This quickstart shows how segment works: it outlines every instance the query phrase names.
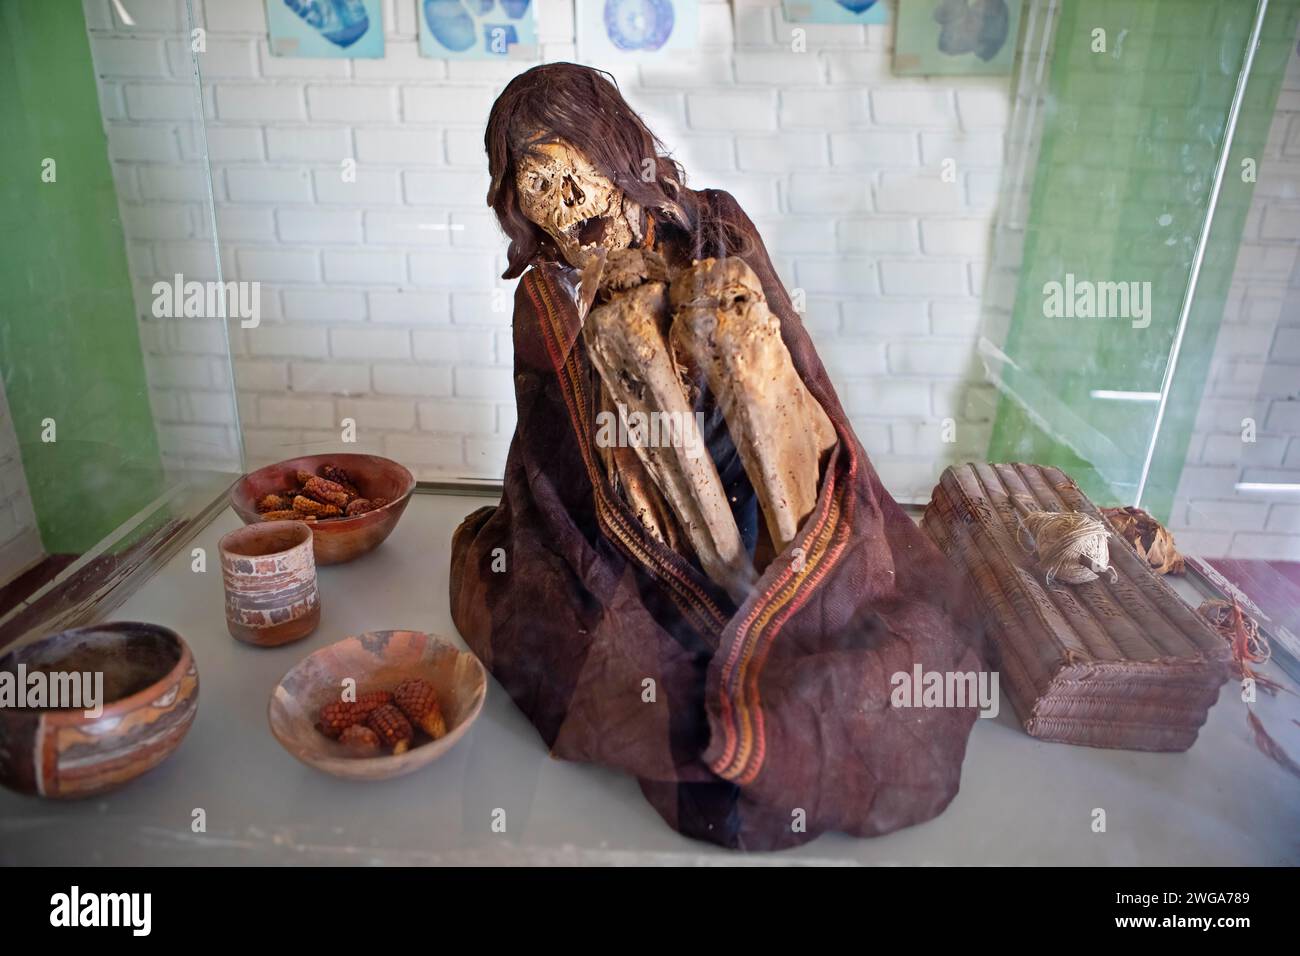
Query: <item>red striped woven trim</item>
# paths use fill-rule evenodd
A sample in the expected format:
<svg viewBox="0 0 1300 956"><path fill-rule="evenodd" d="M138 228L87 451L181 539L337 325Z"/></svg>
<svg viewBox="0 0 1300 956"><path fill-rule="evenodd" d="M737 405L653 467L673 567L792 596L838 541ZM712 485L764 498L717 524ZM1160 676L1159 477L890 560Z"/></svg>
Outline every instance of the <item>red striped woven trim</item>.
<svg viewBox="0 0 1300 956"><path fill-rule="evenodd" d="M845 478L837 483L835 471L828 472L826 505L802 540L808 547L804 567L796 573L789 564L759 598L738 627L722 671L719 690L722 739L719 756L709 761L712 772L741 785L751 783L762 769L766 753L765 724L759 682L772 646L785 622L803 607L829 572L836 566L848 542L851 529L857 461L851 439L841 438L841 446L851 459Z"/></svg>

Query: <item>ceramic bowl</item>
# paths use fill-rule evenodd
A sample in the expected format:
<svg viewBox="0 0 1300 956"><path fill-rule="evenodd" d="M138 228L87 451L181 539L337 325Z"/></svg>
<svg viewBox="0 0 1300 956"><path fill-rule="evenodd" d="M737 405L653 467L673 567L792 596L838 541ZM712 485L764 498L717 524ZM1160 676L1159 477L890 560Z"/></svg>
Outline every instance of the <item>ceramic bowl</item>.
<svg viewBox="0 0 1300 956"><path fill-rule="evenodd" d="M416 482L410 471L395 461L377 456L352 453L332 453L291 459L259 469L241 478L231 491L231 506L247 525L262 520L254 504L268 493L279 492L296 485L296 471L303 470L315 475L323 464L332 464L346 471L364 497L387 497L388 503L382 507L358 516L327 519L311 523L316 565L329 565L350 561L374 549L389 536L406 508Z"/></svg>
<svg viewBox="0 0 1300 956"><path fill-rule="evenodd" d="M102 674L102 713L88 717L84 707L0 707L0 783L20 792L55 798L88 797L113 789L156 767L178 747L196 716L199 690L197 669L190 648L175 632L153 624L121 622L84 627L58 633L10 652L0 660L0 681L10 682L25 674L28 692L25 703L35 703L31 675L37 671L61 675ZM51 687L57 682L49 676L42 681ZM63 698L60 703L87 703Z"/></svg>
<svg viewBox="0 0 1300 956"><path fill-rule="evenodd" d="M310 766L336 776L360 780L380 780L404 775L431 763L450 750L464 736L481 711L486 693L486 672L477 657L436 636L414 631L391 630L368 632L339 641L311 654L289 670L272 693L267 714L273 735L296 758ZM321 734L315 726L321 707L338 699L345 678L354 678L358 695L373 691L394 689L403 679L417 676L431 682L438 694L447 728L446 736L418 744L400 755L384 754L371 757L352 756L341 744Z"/></svg>

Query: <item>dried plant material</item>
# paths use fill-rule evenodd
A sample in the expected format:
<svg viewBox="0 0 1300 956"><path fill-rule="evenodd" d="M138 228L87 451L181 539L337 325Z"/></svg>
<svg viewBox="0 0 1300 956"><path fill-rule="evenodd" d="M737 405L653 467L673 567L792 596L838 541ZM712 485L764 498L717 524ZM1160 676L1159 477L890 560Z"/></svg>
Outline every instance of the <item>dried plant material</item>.
<svg viewBox="0 0 1300 956"><path fill-rule="evenodd" d="M1103 514L1122 538L1129 543L1157 574L1182 574L1185 569L1184 560L1176 549L1173 535L1142 508L1130 507L1101 508Z"/></svg>
<svg viewBox="0 0 1300 956"><path fill-rule="evenodd" d="M295 486L264 495L255 505L263 520L300 520L309 522L361 515L388 504L388 498L362 496L345 471L329 464L320 466L320 475L314 475L303 469L298 469L294 476Z"/></svg>
<svg viewBox="0 0 1300 956"><path fill-rule="evenodd" d="M349 474L342 468L326 463L319 468L320 476L339 485L352 497L359 497L359 492Z"/></svg>
<svg viewBox="0 0 1300 956"><path fill-rule="evenodd" d="M265 513L291 510L290 505L291 499L283 495L273 493L269 493L258 500L255 507L259 513Z"/></svg>
<svg viewBox="0 0 1300 956"><path fill-rule="evenodd" d="M1251 665L1266 662L1271 656L1271 647L1259 628L1258 622L1244 612L1236 601L1226 601L1210 599L1201 604L1197 611L1231 644L1234 667L1240 678L1256 678Z"/></svg>
<svg viewBox="0 0 1300 956"><path fill-rule="evenodd" d="M1048 586L1058 580L1073 585L1088 583L1096 580L1103 574L1115 581L1118 573L1110 566L1108 540L1110 532L1101 520L1075 512L1048 512L1034 509L1020 515L1020 526L1032 539L1032 548L1022 542L1022 546L1036 554Z"/></svg>
<svg viewBox="0 0 1300 956"><path fill-rule="evenodd" d="M355 724L346 728L339 737L339 742L355 754L359 756L369 756L378 752L381 748L381 742L379 736L371 729L363 724Z"/></svg>
<svg viewBox="0 0 1300 956"><path fill-rule="evenodd" d="M342 486L323 478L309 476L303 484L302 494L322 503L331 504L340 508L346 508L351 497Z"/></svg>
<svg viewBox="0 0 1300 956"><path fill-rule="evenodd" d="M664 283L652 281L613 295L608 302L592 309L582 329L591 360L614 399L626 407L629 415L662 416L678 426L680 441L635 442L635 451L686 533L705 573L738 601L743 601L756 578L718 475L681 386L662 331L667 319L667 289Z"/></svg>
<svg viewBox="0 0 1300 956"><path fill-rule="evenodd" d="M367 724L379 737L383 745L389 748L395 755L403 753L409 748L414 732L411 723L399 708L393 704L389 703L376 708L369 716Z"/></svg>
<svg viewBox="0 0 1300 956"><path fill-rule="evenodd" d="M1253 733L1254 740L1259 750L1279 765L1294 775L1300 777L1300 767L1273 738L1266 730L1252 709L1248 705L1247 710L1247 722Z"/></svg>
<svg viewBox="0 0 1300 956"><path fill-rule="evenodd" d="M1047 586L1035 557L1016 543L1026 511L1075 512L1099 519L1101 515L1074 482L1056 468L1033 465L976 463L946 468L923 516L922 527L955 565L967 575L1000 658L1001 683L1027 732L1037 738L1090 746L1155 751L1184 751L1193 744L1231 669L1229 648L1202 617L1194 612L1131 548L1115 546L1108 550L1117 581L1101 578L1071 587Z"/></svg>
<svg viewBox="0 0 1300 956"><path fill-rule="evenodd" d="M829 418L801 381L781 336L779 319L768 309L759 279L742 259L704 259L674 278L670 301L674 312L671 335L673 352L704 373L710 389L718 400L732 438L760 502L770 536L778 553L787 547L816 503L821 456L835 444L836 436Z"/></svg>
<svg viewBox="0 0 1300 956"><path fill-rule="evenodd" d="M336 517L343 513L341 508L332 504L325 504L302 495L298 495L293 500L293 510L299 514L320 517Z"/></svg>
<svg viewBox="0 0 1300 956"><path fill-rule="evenodd" d="M365 722L374 711L381 706L391 703L393 695L387 691L376 691L362 694L354 701L335 701L326 705L321 709L316 726L321 733L332 738L337 738L349 727Z"/></svg>
<svg viewBox="0 0 1300 956"><path fill-rule="evenodd" d="M394 690L394 701L413 725L424 731L430 738L437 740L446 735L446 726L435 688L429 681L419 678L408 678L400 683Z"/></svg>

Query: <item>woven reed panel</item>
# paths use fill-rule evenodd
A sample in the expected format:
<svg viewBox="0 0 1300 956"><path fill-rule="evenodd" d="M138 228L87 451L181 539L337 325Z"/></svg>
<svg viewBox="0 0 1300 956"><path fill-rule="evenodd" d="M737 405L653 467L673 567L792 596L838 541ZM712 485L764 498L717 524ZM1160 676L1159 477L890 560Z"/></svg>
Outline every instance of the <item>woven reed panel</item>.
<svg viewBox="0 0 1300 956"><path fill-rule="evenodd" d="M922 518L922 527L953 562L970 577L999 659L1000 682L1028 733L1042 739L1090 746L1155 751L1182 751L1191 746L1229 672L1230 648L1117 534L1110 538L1110 560L1118 575L1113 584L1107 575L1085 585L1047 584L1035 556L1020 543L1017 502L1028 511L1077 511L1105 520L1076 484L1057 468L1025 464L967 464L946 469Z"/></svg>

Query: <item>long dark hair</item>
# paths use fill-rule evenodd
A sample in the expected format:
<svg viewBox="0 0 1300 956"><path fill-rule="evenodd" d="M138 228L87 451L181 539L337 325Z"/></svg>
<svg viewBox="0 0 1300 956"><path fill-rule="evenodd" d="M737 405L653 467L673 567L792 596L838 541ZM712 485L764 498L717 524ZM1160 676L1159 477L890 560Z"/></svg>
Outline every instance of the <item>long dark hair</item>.
<svg viewBox="0 0 1300 956"><path fill-rule="evenodd" d="M655 215L657 236L666 229L682 231L693 257L746 253L746 238L729 224L711 215L703 195L685 187L685 173L677 162L664 153L662 143L623 98L610 74L566 61L536 66L513 78L491 107L484 141L491 178L487 201L510 241L505 279L517 277L538 257L561 258L550 237L520 211L515 181L516 162L539 144L562 139L576 147L624 193Z"/></svg>

